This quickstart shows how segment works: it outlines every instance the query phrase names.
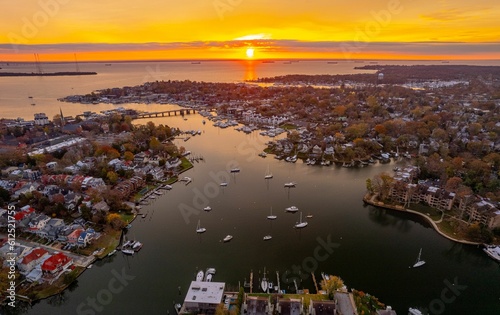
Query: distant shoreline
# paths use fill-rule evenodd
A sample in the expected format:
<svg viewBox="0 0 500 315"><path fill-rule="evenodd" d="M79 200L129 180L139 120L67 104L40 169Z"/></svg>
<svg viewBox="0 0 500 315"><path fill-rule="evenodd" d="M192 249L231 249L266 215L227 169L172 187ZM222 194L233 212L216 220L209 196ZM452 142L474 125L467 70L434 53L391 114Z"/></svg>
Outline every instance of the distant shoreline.
<svg viewBox="0 0 500 315"><path fill-rule="evenodd" d="M30 73L10 72L0 72L0 77L10 77L31 76L69 76L90 75L97 75L97 72L60 72L40 73L36 73L32 72Z"/></svg>

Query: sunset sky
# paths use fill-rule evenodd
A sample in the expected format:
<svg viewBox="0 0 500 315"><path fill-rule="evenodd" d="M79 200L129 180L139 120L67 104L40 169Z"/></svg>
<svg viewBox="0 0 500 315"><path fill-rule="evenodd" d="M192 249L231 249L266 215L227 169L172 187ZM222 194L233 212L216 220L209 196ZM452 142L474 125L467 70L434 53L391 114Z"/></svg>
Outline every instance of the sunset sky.
<svg viewBox="0 0 500 315"><path fill-rule="evenodd" d="M128 0L34 0L12 1L0 0L2 7L0 16L0 61L34 61L33 53L38 53L41 61L71 61L76 53L79 60L195 59L302 58L349 59L353 58L376 59L500 59L500 2L496 0L423 0L419 1L397 0L359 0L347 1L325 0L191 0L187 1L155 0L132 1Z"/></svg>

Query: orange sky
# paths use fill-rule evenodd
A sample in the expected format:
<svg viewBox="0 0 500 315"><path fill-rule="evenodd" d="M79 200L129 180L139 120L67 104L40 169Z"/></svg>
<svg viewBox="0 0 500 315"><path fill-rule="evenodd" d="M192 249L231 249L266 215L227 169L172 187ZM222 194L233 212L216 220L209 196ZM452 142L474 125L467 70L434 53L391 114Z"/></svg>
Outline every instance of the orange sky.
<svg viewBox="0 0 500 315"><path fill-rule="evenodd" d="M3 5L0 15L0 61L34 61L33 53L38 53L41 61L73 61L75 52L79 60L198 59L245 59L248 47L254 47L256 59L276 58L371 59L500 59L500 4L494 0L458 1L428 0L414 2L399 0L362 0L346 2L326 0L305 1L275 0L195 0L187 1L155 0L133 1L127 0L87 1L55 0L25 0Z"/></svg>

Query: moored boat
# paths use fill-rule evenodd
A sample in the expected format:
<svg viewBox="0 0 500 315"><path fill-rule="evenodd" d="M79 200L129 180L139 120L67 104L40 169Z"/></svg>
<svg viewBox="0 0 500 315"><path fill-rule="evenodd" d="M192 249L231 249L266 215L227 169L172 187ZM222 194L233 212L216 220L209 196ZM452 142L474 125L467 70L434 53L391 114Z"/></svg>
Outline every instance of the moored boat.
<svg viewBox="0 0 500 315"><path fill-rule="evenodd" d="M203 281L204 277L204 273L201 269L197 274L196 279L196 281Z"/></svg>
<svg viewBox="0 0 500 315"><path fill-rule="evenodd" d="M414 268L419 267L425 264L426 262L420 259L421 258L422 248L421 248L418 255L417 259L414 265L413 266Z"/></svg>
<svg viewBox="0 0 500 315"><path fill-rule="evenodd" d="M299 210L298 207L295 206L291 206L284 209L286 210L284 211L294 213L298 211Z"/></svg>
<svg viewBox="0 0 500 315"><path fill-rule="evenodd" d="M231 235L227 235L223 240L223 242L228 242L233 239L233 236Z"/></svg>
<svg viewBox="0 0 500 315"><path fill-rule="evenodd" d="M500 246L488 245L490 246L487 246L483 249L489 257L490 257L498 262L500 262Z"/></svg>
<svg viewBox="0 0 500 315"><path fill-rule="evenodd" d="M263 237L264 242L265 241L273 239L272 238L272 236L271 235L267 235Z"/></svg>
<svg viewBox="0 0 500 315"><path fill-rule="evenodd" d="M302 211L300 214L300 221L294 225L294 227L299 229L301 228L305 228L308 224L308 222L304 221L302 221Z"/></svg>
<svg viewBox="0 0 500 315"><path fill-rule="evenodd" d="M206 232L206 228L202 227L201 228L200 221L199 219L198 224L196 230L196 232L200 234Z"/></svg>

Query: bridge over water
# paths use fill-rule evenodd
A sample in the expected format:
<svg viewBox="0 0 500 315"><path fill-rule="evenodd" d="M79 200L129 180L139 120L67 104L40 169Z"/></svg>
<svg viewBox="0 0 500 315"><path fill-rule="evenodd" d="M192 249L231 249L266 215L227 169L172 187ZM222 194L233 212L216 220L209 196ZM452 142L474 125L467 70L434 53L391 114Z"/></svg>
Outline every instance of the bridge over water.
<svg viewBox="0 0 500 315"><path fill-rule="evenodd" d="M195 109L192 109L184 108L182 109L171 110L156 112L151 112L138 114L133 117L134 119L153 118L157 118L175 116L179 115L182 116L196 113Z"/></svg>

